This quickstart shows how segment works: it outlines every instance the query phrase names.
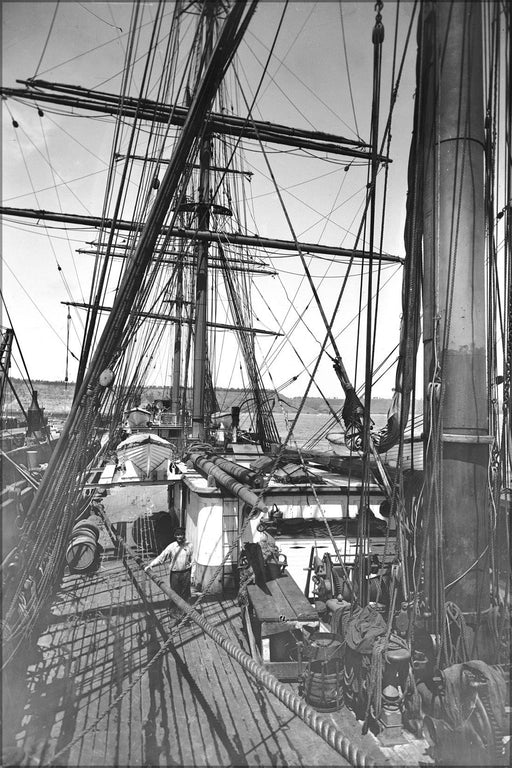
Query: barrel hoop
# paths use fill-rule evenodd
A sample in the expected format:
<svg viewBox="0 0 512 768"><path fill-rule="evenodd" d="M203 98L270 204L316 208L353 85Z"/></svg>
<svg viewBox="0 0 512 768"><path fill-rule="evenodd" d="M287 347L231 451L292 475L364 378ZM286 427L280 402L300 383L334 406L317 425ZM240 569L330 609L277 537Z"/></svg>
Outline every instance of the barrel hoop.
<svg viewBox="0 0 512 768"><path fill-rule="evenodd" d="M97 549L97 544L93 534L84 533L72 538L66 550L66 561L71 569L77 571L85 570L93 564Z"/></svg>

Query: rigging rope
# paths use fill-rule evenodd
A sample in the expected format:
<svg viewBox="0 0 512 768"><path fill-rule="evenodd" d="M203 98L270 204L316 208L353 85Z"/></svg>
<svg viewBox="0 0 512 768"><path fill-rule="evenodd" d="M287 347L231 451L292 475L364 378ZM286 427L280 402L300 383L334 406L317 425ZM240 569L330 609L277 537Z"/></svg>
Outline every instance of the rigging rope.
<svg viewBox="0 0 512 768"><path fill-rule="evenodd" d="M239 663L242 668L259 682L292 712L299 717L334 749L353 765L362 768L375 766L374 760L341 733L328 717L318 713L287 686L283 684L204 618L195 607L191 606L161 580L152 574L146 574L183 612L183 617L176 626L172 628L170 636L129 683L126 689L121 691L101 714L53 756L53 762L65 754L89 733L96 729L98 723L102 721L140 681L148 671L167 651L173 645L175 633L188 619L192 619L199 627L233 658ZM149 613L154 615L143 589L139 587L128 560L132 560L141 568L142 561L113 529L100 505L97 509L113 542L122 550L124 567L128 571L137 590L143 599ZM249 514L237 539L223 559L223 563L217 568L201 597L195 604L196 607L206 598L212 585L222 570L224 563L238 543L251 519Z"/></svg>
<svg viewBox="0 0 512 768"><path fill-rule="evenodd" d="M59 6L60 0L57 0L55 6L55 7L50 26L43 49L34 73L33 78L34 79L36 78L47 48L53 29Z"/></svg>
<svg viewBox="0 0 512 768"><path fill-rule="evenodd" d="M123 291L116 298L115 305L119 313L105 329L103 334L104 344L95 355L64 427L58 447L52 456L30 509L29 517L36 522L31 526L36 534L35 544L23 537L19 547L31 553L26 564L35 574L38 563L43 568L39 589L34 589L27 604L28 611L19 612L23 579L7 612L4 630L5 650L3 660L5 665L12 659L24 639L28 636L59 577L64 564L63 545L71 529L77 500L81 492L93 428L101 400L105 399L101 386L96 384L100 374L109 363L114 369L119 365L119 338L129 314L128 303L136 293L149 256L149 246L157 237L157 232L167 211L167 197L177 185L181 171L195 144L194 122L202 121L232 55L231 45L237 38L238 31L246 26L254 10L254 4L237 3L232 8L226 19L207 70L190 111L188 119L163 183L157 195L157 211L151 226L146 228L140 238L142 244L138 250L139 259L132 265L123 282Z"/></svg>

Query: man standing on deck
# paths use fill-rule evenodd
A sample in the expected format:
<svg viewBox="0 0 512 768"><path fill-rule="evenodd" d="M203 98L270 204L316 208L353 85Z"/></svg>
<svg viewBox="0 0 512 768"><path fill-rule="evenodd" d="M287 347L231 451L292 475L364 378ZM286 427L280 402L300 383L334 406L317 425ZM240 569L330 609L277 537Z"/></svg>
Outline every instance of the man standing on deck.
<svg viewBox="0 0 512 768"><path fill-rule="evenodd" d="M175 537L176 541L171 542L167 547L144 568L145 571L163 562L170 561L169 576L170 574L170 588L178 594L185 601L190 602L191 594L192 545L185 540L185 531L182 527L175 529ZM171 606L171 617L178 618L181 614L181 610L173 604Z"/></svg>

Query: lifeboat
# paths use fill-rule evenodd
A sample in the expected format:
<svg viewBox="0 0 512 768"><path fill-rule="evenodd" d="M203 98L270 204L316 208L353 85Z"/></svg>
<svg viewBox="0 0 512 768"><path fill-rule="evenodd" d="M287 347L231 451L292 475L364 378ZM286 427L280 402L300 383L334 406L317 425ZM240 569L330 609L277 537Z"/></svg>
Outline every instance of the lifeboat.
<svg viewBox="0 0 512 768"><path fill-rule="evenodd" d="M157 470L167 469L167 463L173 459L175 454L175 448L170 442L155 434L147 433L141 433L130 436L118 444L116 451L119 464L132 465L140 479L150 478Z"/></svg>

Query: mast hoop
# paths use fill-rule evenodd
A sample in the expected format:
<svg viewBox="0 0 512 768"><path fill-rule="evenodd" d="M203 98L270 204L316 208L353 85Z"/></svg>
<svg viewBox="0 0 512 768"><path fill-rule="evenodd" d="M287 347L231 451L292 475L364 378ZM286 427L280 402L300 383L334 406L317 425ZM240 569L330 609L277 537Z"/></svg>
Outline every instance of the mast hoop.
<svg viewBox="0 0 512 768"><path fill-rule="evenodd" d="M481 140L474 137L468 136L457 136L453 137L447 137L439 140L434 144L438 145L454 141L469 141L474 142L478 144L485 149L485 142Z"/></svg>

